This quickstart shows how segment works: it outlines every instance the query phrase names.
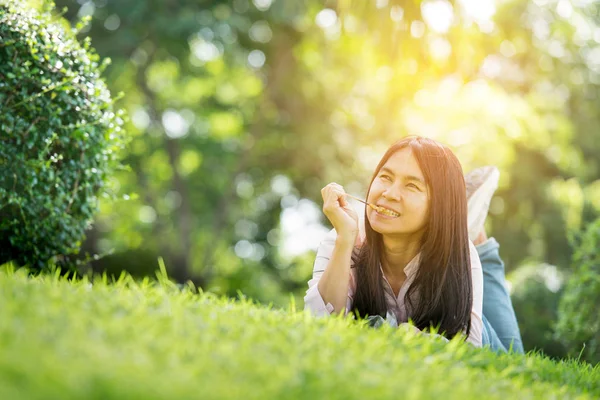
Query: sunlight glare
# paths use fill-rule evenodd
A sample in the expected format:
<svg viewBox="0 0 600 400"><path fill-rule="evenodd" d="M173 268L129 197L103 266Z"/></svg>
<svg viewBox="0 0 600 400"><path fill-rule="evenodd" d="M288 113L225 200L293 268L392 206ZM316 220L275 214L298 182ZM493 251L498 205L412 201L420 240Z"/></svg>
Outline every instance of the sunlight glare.
<svg viewBox="0 0 600 400"><path fill-rule="evenodd" d="M429 50L433 58L437 60L446 60L450 55L452 51L451 45L449 41L441 37L437 37L429 42Z"/></svg>
<svg viewBox="0 0 600 400"><path fill-rule="evenodd" d="M326 29L334 26L337 21L337 15L335 11L327 8L320 11L316 16L315 21L317 25L323 29Z"/></svg>
<svg viewBox="0 0 600 400"><path fill-rule="evenodd" d="M459 0L464 12L478 22L489 21L496 12L495 0Z"/></svg>
<svg viewBox="0 0 600 400"><path fill-rule="evenodd" d="M452 24L454 15L453 14L453 7L447 0L436 0L422 3L421 8L423 17L428 26L434 31L440 33L446 33Z"/></svg>

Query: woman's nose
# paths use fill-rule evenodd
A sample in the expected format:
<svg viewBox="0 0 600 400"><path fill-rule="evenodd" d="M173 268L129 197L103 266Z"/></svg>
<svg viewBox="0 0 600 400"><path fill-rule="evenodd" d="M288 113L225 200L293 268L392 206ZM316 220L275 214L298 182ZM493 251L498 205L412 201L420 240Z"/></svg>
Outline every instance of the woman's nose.
<svg viewBox="0 0 600 400"><path fill-rule="evenodd" d="M402 197L401 190L400 190L394 185L389 187L383 192L383 195L385 199L396 201L400 201Z"/></svg>

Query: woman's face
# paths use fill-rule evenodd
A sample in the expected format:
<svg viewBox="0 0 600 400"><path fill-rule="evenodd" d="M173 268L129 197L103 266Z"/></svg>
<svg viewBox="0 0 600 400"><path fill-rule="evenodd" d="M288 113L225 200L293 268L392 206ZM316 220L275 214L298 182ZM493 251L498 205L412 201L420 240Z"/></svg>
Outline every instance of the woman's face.
<svg viewBox="0 0 600 400"><path fill-rule="evenodd" d="M382 214L367 206L367 217L373 230L384 235L401 235L420 234L426 225L429 207L429 190L419 165L410 148L403 148L392 155L377 174L371 185L367 201L372 204L384 207L396 213L394 216Z"/></svg>

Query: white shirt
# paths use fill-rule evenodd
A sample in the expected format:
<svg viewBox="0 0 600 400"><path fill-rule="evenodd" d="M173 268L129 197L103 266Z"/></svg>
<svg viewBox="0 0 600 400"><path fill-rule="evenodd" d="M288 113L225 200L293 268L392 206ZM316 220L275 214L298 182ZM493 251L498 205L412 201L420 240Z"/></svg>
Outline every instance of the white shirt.
<svg viewBox="0 0 600 400"><path fill-rule="evenodd" d="M317 316L330 315L334 309L331 303L325 304L317 285L323 273L327 267L333 251L337 234L332 229L326 236L319 246L314 264L312 278L308 283L309 287L304 298L305 308ZM471 328L467 341L477 347L482 347L482 332L483 328L482 313L483 289L483 277L481 263L475 247L471 241L469 241L473 290L473 304L471 314ZM394 314L398 323L408 322L407 312L404 298L407 291L414 279L419 264L420 254L408 263L404 269L407 278L401 287L396 297L382 270L385 282L384 286L385 298L388 310ZM346 307L346 315L352 308L353 299L356 289L356 274L355 269L351 268Z"/></svg>

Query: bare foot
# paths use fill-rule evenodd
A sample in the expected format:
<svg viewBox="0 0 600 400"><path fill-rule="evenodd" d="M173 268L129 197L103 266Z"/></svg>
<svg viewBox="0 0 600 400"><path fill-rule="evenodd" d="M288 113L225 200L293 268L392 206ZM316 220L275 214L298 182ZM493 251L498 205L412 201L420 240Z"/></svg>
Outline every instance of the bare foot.
<svg viewBox="0 0 600 400"><path fill-rule="evenodd" d="M482 228L475 240L474 239L473 244L477 246L478 245L484 243L488 240L488 238L486 234L485 230L482 226Z"/></svg>

